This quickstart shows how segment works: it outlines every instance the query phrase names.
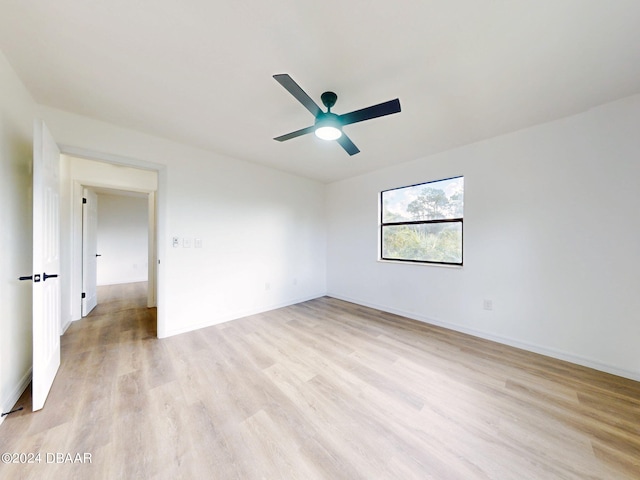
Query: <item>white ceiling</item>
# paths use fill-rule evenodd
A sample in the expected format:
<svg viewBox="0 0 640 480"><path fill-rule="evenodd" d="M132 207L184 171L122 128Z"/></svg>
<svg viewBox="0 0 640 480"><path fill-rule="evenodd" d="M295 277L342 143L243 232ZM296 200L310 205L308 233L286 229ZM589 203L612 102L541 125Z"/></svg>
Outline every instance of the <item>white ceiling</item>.
<svg viewBox="0 0 640 480"><path fill-rule="evenodd" d="M207 0L0 0L0 48L39 103L327 182L348 177L573 114L640 91L640 0L323 0L217 1ZM334 142L322 142L310 134L280 144L271 138L313 124L313 116L272 78L275 73L289 73L319 105L321 92L333 89L339 96L334 112L340 114L399 97L402 113L344 127L361 152L351 158Z"/></svg>

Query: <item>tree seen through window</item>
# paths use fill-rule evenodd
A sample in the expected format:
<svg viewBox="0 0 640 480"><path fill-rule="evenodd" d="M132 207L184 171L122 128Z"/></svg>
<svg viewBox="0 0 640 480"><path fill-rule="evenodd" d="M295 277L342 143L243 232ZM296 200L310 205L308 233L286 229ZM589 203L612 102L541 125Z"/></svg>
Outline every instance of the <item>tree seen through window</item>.
<svg viewBox="0 0 640 480"><path fill-rule="evenodd" d="M449 179L385 191L381 193L381 258L388 260L462 265L463 189L463 176Z"/></svg>

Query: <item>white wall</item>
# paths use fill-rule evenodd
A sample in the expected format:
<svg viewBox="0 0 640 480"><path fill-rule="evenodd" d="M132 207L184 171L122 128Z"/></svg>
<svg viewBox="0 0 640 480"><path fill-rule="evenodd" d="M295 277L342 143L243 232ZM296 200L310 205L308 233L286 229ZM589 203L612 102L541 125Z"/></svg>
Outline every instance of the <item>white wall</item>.
<svg viewBox="0 0 640 480"><path fill-rule="evenodd" d="M119 195L98 194L98 213L97 246L99 255L97 263L97 285L109 285L147 281L148 257L148 202L146 197L139 197Z"/></svg>
<svg viewBox="0 0 640 480"><path fill-rule="evenodd" d="M0 130L0 252L0 342L0 411L5 412L10 410L30 380L32 357L31 282L19 282L17 277L32 274L32 154L33 122L36 109L35 103L5 59L4 55L0 52ZM0 417L1 424L5 417Z"/></svg>
<svg viewBox="0 0 640 480"><path fill-rule="evenodd" d="M333 296L533 350L640 380L640 248L640 96L634 96L578 115L329 185L327 190L328 240L328 293ZM381 190L458 175L465 176L464 266L460 268L384 263L377 260L378 197ZM483 310L483 299L493 300L493 311Z"/></svg>
<svg viewBox="0 0 640 480"><path fill-rule="evenodd" d="M134 164L160 168L158 199L159 258L158 327L159 336L168 336L323 295L326 291L326 269L325 186L317 182L93 120L46 107L40 107L40 112L63 151L74 154L90 152L93 159L131 159ZM192 246L172 248L172 236L192 239ZM202 248L193 248L194 238L202 239Z"/></svg>

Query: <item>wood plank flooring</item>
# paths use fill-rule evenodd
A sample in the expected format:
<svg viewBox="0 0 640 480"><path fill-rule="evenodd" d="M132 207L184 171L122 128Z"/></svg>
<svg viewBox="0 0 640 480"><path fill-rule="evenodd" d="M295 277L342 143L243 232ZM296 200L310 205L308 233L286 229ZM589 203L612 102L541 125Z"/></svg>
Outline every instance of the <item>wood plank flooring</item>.
<svg viewBox="0 0 640 480"><path fill-rule="evenodd" d="M62 364L44 409L32 414L29 389L17 403L25 409L9 416L0 427L0 452L42 453L40 464L0 464L0 479L350 479L520 479L640 479L640 387L639 383L326 297L162 340L156 338L154 309L146 309L146 283L99 288L99 307L87 318L74 323L62 338ZM91 453L91 464L47 463L46 453Z"/></svg>

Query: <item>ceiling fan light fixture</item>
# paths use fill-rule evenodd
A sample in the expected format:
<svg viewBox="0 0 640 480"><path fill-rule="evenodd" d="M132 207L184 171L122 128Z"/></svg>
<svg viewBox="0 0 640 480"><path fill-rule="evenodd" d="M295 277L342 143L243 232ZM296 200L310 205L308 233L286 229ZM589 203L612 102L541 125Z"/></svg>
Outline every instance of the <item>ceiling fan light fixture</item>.
<svg viewBox="0 0 640 480"><path fill-rule="evenodd" d="M321 127L317 127L315 131L315 135L319 138L323 140L335 140L341 137L342 133L340 129L336 127L332 126L325 126Z"/></svg>
<svg viewBox="0 0 640 480"><path fill-rule="evenodd" d="M320 116L319 116L315 124L315 135L322 140L336 140L342 136L341 126L339 121L337 115L330 113L326 113Z"/></svg>

